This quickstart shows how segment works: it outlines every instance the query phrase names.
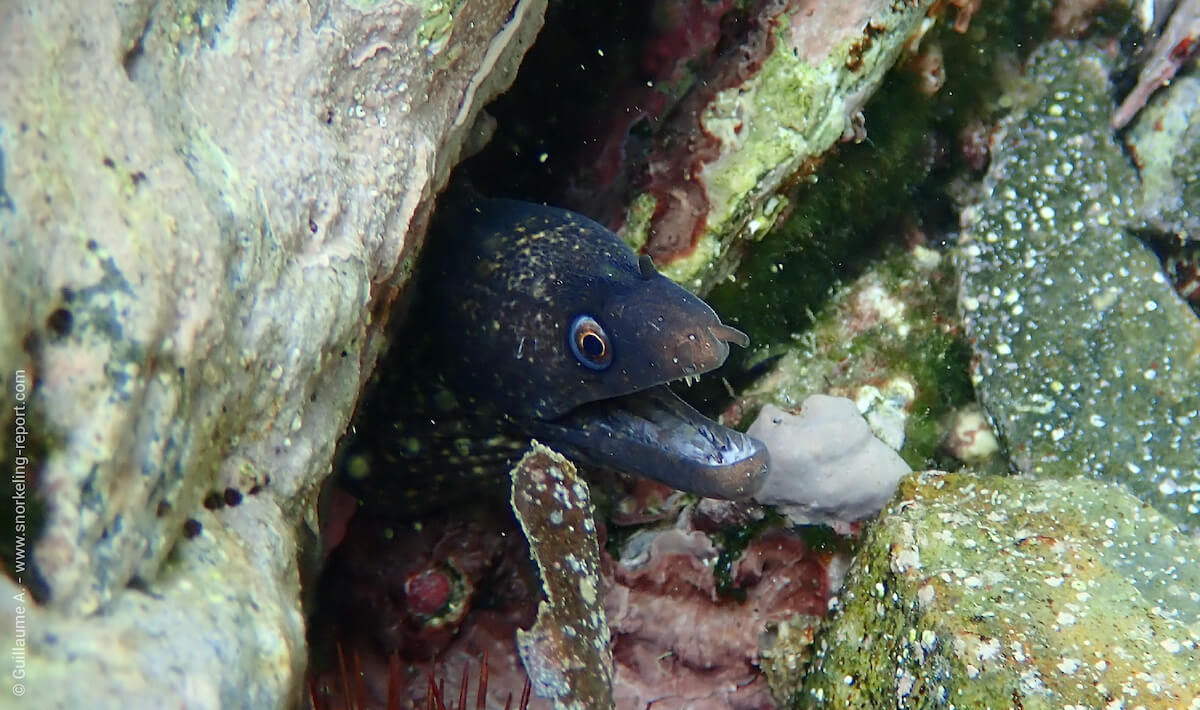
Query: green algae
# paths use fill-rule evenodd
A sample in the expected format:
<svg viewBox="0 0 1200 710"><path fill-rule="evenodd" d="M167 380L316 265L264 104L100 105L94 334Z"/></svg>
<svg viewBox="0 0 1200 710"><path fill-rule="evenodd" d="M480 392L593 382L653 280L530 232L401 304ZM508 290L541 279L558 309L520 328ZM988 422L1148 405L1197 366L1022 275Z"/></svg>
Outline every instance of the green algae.
<svg viewBox="0 0 1200 710"><path fill-rule="evenodd" d="M1117 486L1084 479L1030 481L1012 477L928 473L909 476L878 523L870 527L832 613L816 639L813 663L802 694L791 697L791 705L854 708L903 707L1035 708L1092 707L1200 708L1200 571L1188 563L1200 550L1165 518Z"/></svg>
<svg viewBox="0 0 1200 710"><path fill-rule="evenodd" d="M775 46L758 73L742 84L720 92L700 116L704 131L722 140L721 156L704 166L701 176L710 202L706 227L693 253L664 266L663 273L693 290L704 293L735 270L741 250L732 248L736 242L756 240L781 214L782 203L775 194L783 182L834 146L846 133L858 97L871 94L900 55L907 39L916 33L931 2L922 0L911 3L895 3L879 8L869 25L874 29L841 39L814 63L793 45L792 21L783 16L775 29Z"/></svg>
<svg viewBox="0 0 1200 710"><path fill-rule="evenodd" d="M995 86L1021 83L999 68L1016 63L1015 48L1039 41L1048 29L1049 2L991 2L975 16L965 35L938 26L923 42L945 47L946 88L932 97L923 94L911 73L894 71L864 109L866 141L838 145L823 157L823 163L792 178L792 200L783 219L746 252L735 277L716 285L708 298L721 313L734 317L757 343L782 343L813 326L813 315L826 303L836 287L863 272L880 259L879 234L893 231L913 213L933 215L947 205L947 172L931 164L936 160L959 161L958 155L936 157L937 141L956 135L970 120L1006 112L1012 96L998 92Z"/></svg>
<svg viewBox="0 0 1200 710"><path fill-rule="evenodd" d="M417 30L417 37L420 46L431 53L438 53L445 46L454 28L456 18L466 0L453 0L449 2L442 0L435 0L424 4L422 21Z"/></svg>
<svg viewBox="0 0 1200 710"><path fill-rule="evenodd" d="M959 296L976 358L972 376L981 401L993 419L1017 469L1039 475L1070 476L1082 473L1127 484L1138 495L1188 527L1200 522L1200 339L1200 322L1166 282L1158 258L1123 227L1134 220L1135 169L1116 144L1110 126L1112 106L1107 54L1083 44L1052 42L1032 58L1028 71L1031 83L1042 88L1021 98L1030 102L1027 111L1016 110L993 143L1004 148L994 159L981 201L967 211L959 261L963 279Z"/></svg>
<svg viewBox="0 0 1200 710"><path fill-rule="evenodd" d="M893 352L884 351L883 356L892 362L905 363L911 368L912 377L918 384L905 431L905 445L899 452L905 462L915 469L926 467L932 462L943 462L937 451L945 433L944 423L947 416L974 399L967 373L970 355L968 344L959 334L932 329L923 340L897 343Z"/></svg>
<svg viewBox="0 0 1200 710"><path fill-rule="evenodd" d="M730 598L741 602L745 602L745 590L737 586L733 576L734 566L753 540L780 526L783 517L773 511L767 511L766 515L741 525L728 527L710 535L718 552L717 558L713 566L715 584L718 594L725 598Z"/></svg>
<svg viewBox="0 0 1200 710"><path fill-rule="evenodd" d="M839 61L844 62L844 52L835 51L821 66L813 66L788 50L786 38L791 23L783 20L776 32L777 43L752 85L733 87L718 94L701 118L703 128L726 144L739 148L723 156L704 172L711 204L709 222L718 225L737 219L739 210L747 209L746 199L755 193L768 174L804 155L817 155L841 135L843 116L828 110L821 102L828 93L817 88L831 80L830 66Z"/></svg>
<svg viewBox="0 0 1200 710"><path fill-rule="evenodd" d="M634 251L641 252L648 239L651 220L657 205L657 199L649 193L644 193L635 197L630 203L626 217L626 224L621 233L621 237Z"/></svg>
<svg viewBox="0 0 1200 710"><path fill-rule="evenodd" d="M782 343L813 325L812 313L822 308L835 286L865 269L880 254L874 245L883 226L912 212L914 194L929 176L929 163L916 160L930 127L930 103L916 93L913 83L898 77L884 86L866 110L870 141L842 146L812 175L803 180L791 202L788 216L744 257L736 278L717 285L708 299L720 312L738 321L756 343Z"/></svg>
<svg viewBox="0 0 1200 710"><path fill-rule="evenodd" d="M810 393L825 392L861 400L871 387L906 411L902 456L909 465L919 469L936 460L945 417L974 398L968 375L969 352L956 325L954 297L955 275L949 260L929 249L918 247L907 250L893 247L868 273L835 290L830 300L814 317L816 323L800 338L764 350L781 356L769 373L743 392L740 421L749 421L763 404L770 403L785 409L796 408Z"/></svg>
<svg viewBox="0 0 1200 710"><path fill-rule="evenodd" d="M778 623L768 623L763 633L759 652L761 669L768 681L773 697L780 707L793 707L802 690L804 677L803 671L810 662L813 636L820 622L820 617L800 614L796 614Z"/></svg>

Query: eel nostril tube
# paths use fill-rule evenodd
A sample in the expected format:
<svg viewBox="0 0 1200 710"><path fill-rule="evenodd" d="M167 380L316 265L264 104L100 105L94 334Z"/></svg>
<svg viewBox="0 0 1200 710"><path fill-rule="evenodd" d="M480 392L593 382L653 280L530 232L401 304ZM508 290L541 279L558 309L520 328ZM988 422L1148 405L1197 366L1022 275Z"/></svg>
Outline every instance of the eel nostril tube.
<svg viewBox="0 0 1200 710"><path fill-rule="evenodd" d="M709 332L718 340L735 344L746 348L750 343L749 336L737 329L721 323L708 326Z"/></svg>

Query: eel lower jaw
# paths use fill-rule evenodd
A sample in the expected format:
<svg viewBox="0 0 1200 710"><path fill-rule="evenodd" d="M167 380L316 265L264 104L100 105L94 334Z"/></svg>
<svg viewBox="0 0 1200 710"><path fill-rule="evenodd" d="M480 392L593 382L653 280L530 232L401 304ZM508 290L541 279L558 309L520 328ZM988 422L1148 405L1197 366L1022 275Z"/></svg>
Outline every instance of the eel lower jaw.
<svg viewBox="0 0 1200 710"><path fill-rule="evenodd" d="M586 404L555 420L519 420L528 433L582 463L639 475L700 496L737 500L748 498L761 488L769 468L769 454L763 442L709 420L687 404L664 384L632 394Z"/></svg>

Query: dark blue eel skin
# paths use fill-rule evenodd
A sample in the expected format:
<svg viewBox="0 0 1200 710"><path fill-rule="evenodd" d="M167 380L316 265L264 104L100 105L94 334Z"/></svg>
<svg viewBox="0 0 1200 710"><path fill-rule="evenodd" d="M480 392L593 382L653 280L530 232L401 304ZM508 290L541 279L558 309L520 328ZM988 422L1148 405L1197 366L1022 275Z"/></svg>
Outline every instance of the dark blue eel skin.
<svg viewBox="0 0 1200 710"><path fill-rule="evenodd" d="M594 221L567 210L511 200L471 198L440 209L421 265L421 286L408 324L394 343L366 418L360 416L358 456L373 459L368 466L349 464L351 476L403 468L411 476L443 478L452 468L482 475L512 464L534 437L580 463L643 476L697 495L729 499L747 499L761 487L769 467L769 455L762 442L708 420L674 394L666 383L711 372L726 361L730 343L748 346L748 336L722 322L706 303L657 272L649 258L636 255L617 235Z"/></svg>

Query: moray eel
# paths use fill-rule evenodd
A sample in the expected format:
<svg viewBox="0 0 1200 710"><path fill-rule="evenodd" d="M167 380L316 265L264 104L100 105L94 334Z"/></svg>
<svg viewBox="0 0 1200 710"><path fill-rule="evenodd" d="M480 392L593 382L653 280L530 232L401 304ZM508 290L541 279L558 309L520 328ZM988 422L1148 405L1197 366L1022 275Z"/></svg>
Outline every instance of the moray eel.
<svg viewBox="0 0 1200 710"><path fill-rule="evenodd" d="M770 462L763 443L705 418L668 389L667 383L695 378L724 364L731 344L748 345L747 335L723 323L707 304L657 272L648 256L638 257L617 235L590 219L566 210L511 200L473 199L439 210L424 263L418 300L401 344L401 371L410 371L406 394L385 387L383 396L405 415L374 430L375 446L385 450L389 464L416 467L435 458L442 467L459 465L480 473L515 460L533 437L582 463L643 476L698 495L730 499L746 499L761 487Z"/></svg>

